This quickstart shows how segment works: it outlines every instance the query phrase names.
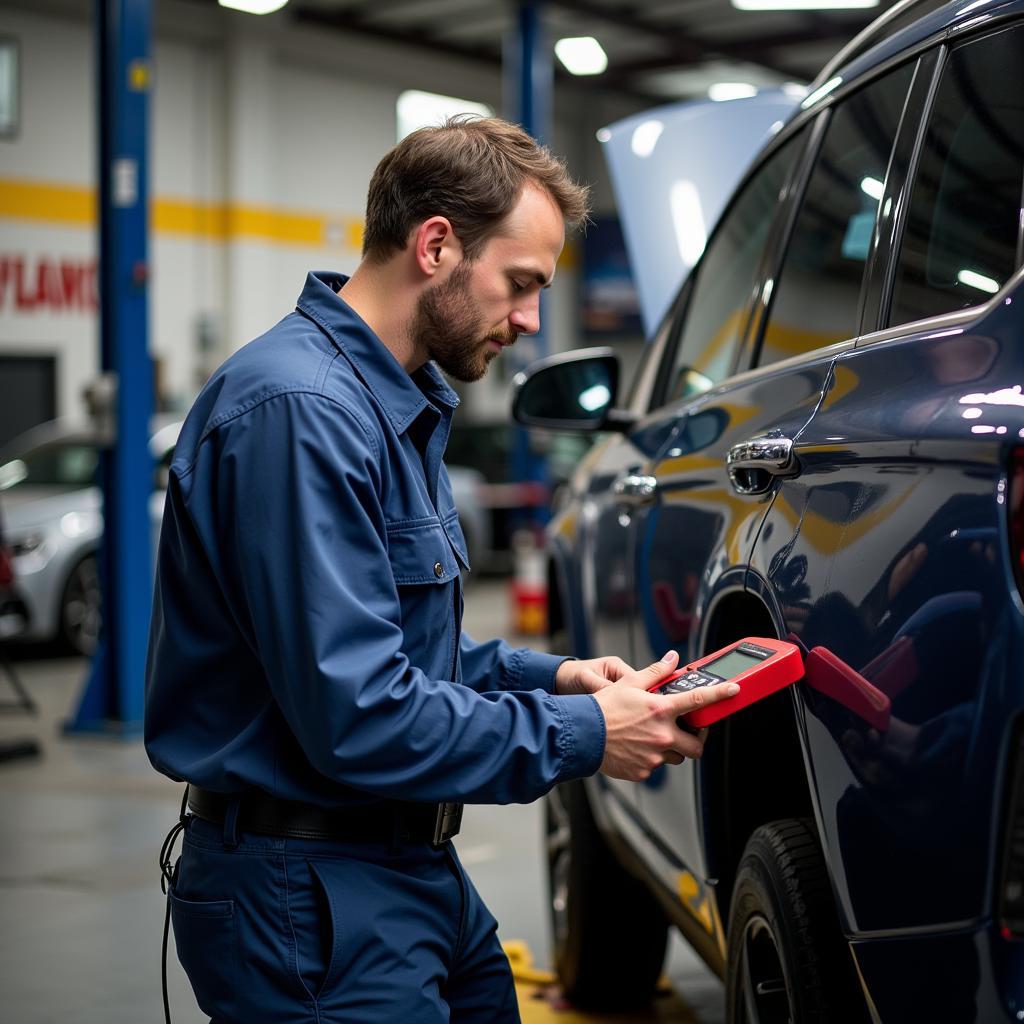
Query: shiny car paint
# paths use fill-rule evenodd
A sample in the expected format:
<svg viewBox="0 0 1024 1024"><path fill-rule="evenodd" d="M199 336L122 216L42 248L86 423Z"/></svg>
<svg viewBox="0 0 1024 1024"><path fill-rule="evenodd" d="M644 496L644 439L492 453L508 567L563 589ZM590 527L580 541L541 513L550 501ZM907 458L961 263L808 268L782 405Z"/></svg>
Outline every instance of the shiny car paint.
<svg viewBox="0 0 1024 1024"><path fill-rule="evenodd" d="M909 193L908 161L940 67L939 45L1024 21L1024 2L959 2L893 12L900 29L892 38L854 40L811 89L840 81L795 117L780 139L806 126L877 71L919 58L868 260L857 334L792 359L757 368L757 340L769 306L764 289L755 288L747 335L730 377L701 395L661 404L661 368L686 305L685 287L652 343L628 405L638 419L629 430L608 436L589 453L549 531L556 610L576 655L615 653L643 666L672 646L693 660L731 639L736 614L809 649L820 645L890 692L893 722L885 735L835 700L801 683L712 732L703 761L660 770L642 785L595 778L587 784L595 812L622 854L652 882L686 936L714 969L724 972L724 928L731 884L744 838L758 824L784 816L812 816L821 838L841 921L873 1021L1010 1022L1024 1015L1024 943L1002 938L993 919L1010 741L1024 707L1024 608L1012 569L1005 514L1009 452L1024 439L1023 272L1016 273L987 301L953 313L884 330L885 278ZM792 438L799 473L775 479L763 494L738 495L725 463L733 445L764 436ZM653 480L652 495L632 499L615 485L630 476ZM773 274L770 258L761 265L757 285Z"/></svg>

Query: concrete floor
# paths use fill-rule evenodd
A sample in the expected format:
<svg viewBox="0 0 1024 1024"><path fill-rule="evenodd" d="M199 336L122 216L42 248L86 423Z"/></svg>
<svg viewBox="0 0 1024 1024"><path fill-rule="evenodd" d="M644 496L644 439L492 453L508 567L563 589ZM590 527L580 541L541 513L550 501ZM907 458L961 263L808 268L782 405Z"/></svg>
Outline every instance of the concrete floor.
<svg viewBox="0 0 1024 1024"><path fill-rule="evenodd" d="M42 758L0 764L0 889L3 893L0 939L0 1020L17 1024L137 1024L161 1021L160 953L164 906L157 865L159 844L178 812L182 789L151 770L140 741L61 737L59 724L72 713L88 665L80 659L52 659L32 654L19 656L16 668L39 707L38 716L0 714L0 742L34 736L43 748ZM524 940L539 968L550 964L540 804L500 808L469 808L458 844L460 855L499 922L503 940ZM672 1019L689 1024L720 1024L724 1019L722 987L678 938L673 938L667 970L679 998ZM486 580L474 582L467 592L467 629L478 638L507 634L509 620L504 585ZM174 1024L204 1022L172 951L168 971ZM7 684L0 671L0 704L8 698Z"/></svg>

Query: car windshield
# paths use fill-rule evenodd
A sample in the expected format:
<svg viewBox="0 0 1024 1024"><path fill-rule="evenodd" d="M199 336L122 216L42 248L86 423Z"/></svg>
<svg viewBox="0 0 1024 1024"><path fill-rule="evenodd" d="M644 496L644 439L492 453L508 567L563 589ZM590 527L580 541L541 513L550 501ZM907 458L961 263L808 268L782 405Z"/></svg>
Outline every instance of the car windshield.
<svg viewBox="0 0 1024 1024"><path fill-rule="evenodd" d="M0 491L8 491L21 487L52 487L71 490L90 486L94 483L98 461L98 451L96 445L86 442L67 442L46 445L30 451L0 466Z"/></svg>

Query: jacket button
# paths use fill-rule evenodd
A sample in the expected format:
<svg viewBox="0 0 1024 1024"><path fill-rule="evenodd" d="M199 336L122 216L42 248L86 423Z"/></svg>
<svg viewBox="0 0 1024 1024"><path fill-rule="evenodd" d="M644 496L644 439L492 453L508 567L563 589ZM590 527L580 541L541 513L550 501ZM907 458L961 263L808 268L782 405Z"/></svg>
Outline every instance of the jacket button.
<svg viewBox="0 0 1024 1024"><path fill-rule="evenodd" d="M441 578L444 574L444 569L442 563L436 562L434 565L434 573L437 578Z"/></svg>

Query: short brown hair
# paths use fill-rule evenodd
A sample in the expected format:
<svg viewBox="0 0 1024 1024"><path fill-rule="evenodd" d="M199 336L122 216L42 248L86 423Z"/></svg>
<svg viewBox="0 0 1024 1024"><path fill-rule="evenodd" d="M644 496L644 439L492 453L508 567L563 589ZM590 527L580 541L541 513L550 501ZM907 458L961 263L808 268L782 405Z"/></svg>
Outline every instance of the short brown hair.
<svg viewBox="0 0 1024 1024"><path fill-rule="evenodd" d="M473 260L515 205L525 183L532 180L550 194L570 227L577 227L587 220L589 189L571 180L564 163L517 125L498 119L460 114L438 126L419 129L406 137L380 161L372 177L368 194L363 256L378 262L403 249L414 226L433 216L445 216L451 223L466 258Z"/></svg>

